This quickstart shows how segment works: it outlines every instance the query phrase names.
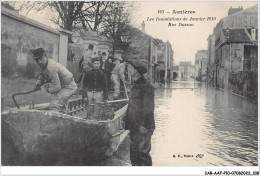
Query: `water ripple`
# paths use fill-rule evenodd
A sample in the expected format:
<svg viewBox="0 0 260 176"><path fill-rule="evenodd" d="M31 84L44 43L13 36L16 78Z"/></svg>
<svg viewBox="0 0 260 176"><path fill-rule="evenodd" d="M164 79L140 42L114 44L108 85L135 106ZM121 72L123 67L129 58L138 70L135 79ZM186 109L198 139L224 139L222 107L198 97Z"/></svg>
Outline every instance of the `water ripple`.
<svg viewBox="0 0 260 176"><path fill-rule="evenodd" d="M188 166L192 165L203 166L241 166L239 165L253 166L258 165L258 129L257 104L231 94L196 84L197 88L192 91L183 89L165 89L155 90L155 116L156 128L152 140L152 156L171 156L175 153L192 154L204 154L204 158L200 159L196 158L178 160L167 157L167 161L161 158L154 161L154 165L167 165L172 166L177 165ZM194 82L184 83L177 82L167 86L172 87L188 87L194 86Z"/></svg>

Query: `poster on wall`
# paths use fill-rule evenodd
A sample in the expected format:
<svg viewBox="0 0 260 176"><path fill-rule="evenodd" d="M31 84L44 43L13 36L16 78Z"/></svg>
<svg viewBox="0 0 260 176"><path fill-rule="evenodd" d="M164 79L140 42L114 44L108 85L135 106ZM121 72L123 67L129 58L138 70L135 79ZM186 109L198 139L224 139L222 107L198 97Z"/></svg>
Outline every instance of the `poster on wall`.
<svg viewBox="0 0 260 176"><path fill-rule="evenodd" d="M33 174L50 175L82 175L95 174L102 175L111 174L134 175L143 173L147 175L169 174L174 175L186 174L213 175L259 175L258 148L258 1L70 1L1 1L1 168L3 175ZM14 170L12 166L22 166Z"/></svg>

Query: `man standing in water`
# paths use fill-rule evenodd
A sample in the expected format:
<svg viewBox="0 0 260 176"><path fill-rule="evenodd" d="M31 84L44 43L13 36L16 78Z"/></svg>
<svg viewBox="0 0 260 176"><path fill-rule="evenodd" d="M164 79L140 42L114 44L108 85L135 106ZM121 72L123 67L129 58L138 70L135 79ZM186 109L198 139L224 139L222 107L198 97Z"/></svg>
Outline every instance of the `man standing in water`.
<svg viewBox="0 0 260 176"><path fill-rule="evenodd" d="M96 102L104 102L106 105L108 98L108 93L107 82L105 74L100 70L100 66L101 58L99 57L93 57L92 60L93 69L91 71L87 72L83 80L83 86L82 93L82 97L85 102L88 102L88 118L93 113L94 109L94 107L90 105L93 104Z"/></svg>
<svg viewBox="0 0 260 176"><path fill-rule="evenodd" d="M36 83L36 90L40 90L42 85L46 83L49 83L45 85L45 86L47 93L53 94L53 96L51 100L49 109L55 111L59 111L63 112L63 111L65 107L64 106L68 99L76 92L77 88L77 86L74 80L72 73L65 68L64 66L59 63L58 63L52 59L47 59L45 51L42 47L37 49L33 50L33 57L38 65L40 66L41 70L40 75Z"/></svg>
<svg viewBox="0 0 260 176"><path fill-rule="evenodd" d="M129 65L128 67L130 76L133 78L134 84L130 91L129 102L125 121L126 129L130 130L130 136L131 140L130 147L130 158L132 166L152 166L152 159L149 153L151 149L151 137L155 128L154 115L154 89L152 85L145 79L143 75L147 72L147 66L142 62L138 60L129 60Z"/></svg>

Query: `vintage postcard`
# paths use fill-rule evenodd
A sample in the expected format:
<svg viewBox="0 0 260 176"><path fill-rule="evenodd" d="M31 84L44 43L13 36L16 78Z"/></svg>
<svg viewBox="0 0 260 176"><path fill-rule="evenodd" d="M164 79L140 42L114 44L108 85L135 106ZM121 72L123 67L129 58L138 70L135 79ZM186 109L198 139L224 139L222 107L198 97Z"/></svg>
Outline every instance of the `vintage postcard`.
<svg viewBox="0 0 260 176"><path fill-rule="evenodd" d="M258 1L83 1L1 1L1 167L5 175L34 174L69 174L73 175L92 174L141 174L139 169L148 175L159 174L242 175L259 175L258 146L258 10ZM9 166L23 166L16 169ZM62 167L46 167L47 166L64 166Z"/></svg>

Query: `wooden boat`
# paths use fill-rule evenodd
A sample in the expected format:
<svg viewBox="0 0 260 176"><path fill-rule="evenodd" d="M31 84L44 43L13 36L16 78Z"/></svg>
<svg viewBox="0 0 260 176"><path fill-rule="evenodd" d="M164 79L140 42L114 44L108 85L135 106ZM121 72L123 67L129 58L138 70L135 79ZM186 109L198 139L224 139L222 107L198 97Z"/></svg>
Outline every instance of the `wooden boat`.
<svg viewBox="0 0 260 176"><path fill-rule="evenodd" d="M102 159L113 154L128 134L128 130L124 130L122 124L127 107L127 99L119 101L115 101L112 103L121 102L120 108L113 113L115 114L111 117L112 110L105 112L99 116L99 120L93 119L85 119L86 113L86 108L81 98L73 98L67 105L68 114L44 110L44 105L32 105L24 107L20 109L14 108L8 111L2 113L1 121L2 125L2 165L29 166L53 166L58 165L62 166L67 165L95 165ZM100 112L100 105L95 104L94 108L94 112ZM110 113L111 119L106 115L106 113Z"/></svg>

